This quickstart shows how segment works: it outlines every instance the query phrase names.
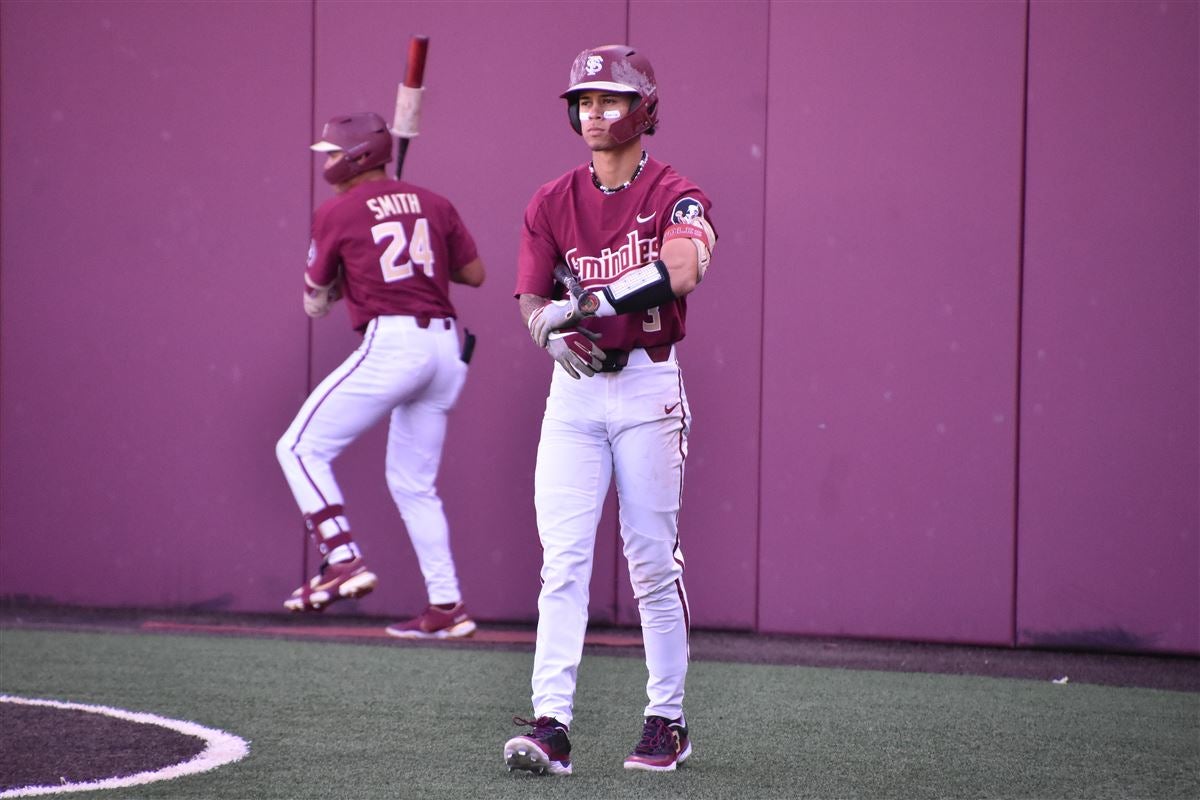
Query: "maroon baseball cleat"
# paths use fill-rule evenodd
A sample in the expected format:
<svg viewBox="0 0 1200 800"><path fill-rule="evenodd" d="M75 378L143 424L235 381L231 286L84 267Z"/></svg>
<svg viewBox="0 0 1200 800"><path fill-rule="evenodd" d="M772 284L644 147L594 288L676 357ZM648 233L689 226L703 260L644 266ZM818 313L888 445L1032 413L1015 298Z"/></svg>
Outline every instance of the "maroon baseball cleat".
<svg viewBox="0 0 1200 800"><path fill-rule="evenodd" d="M512 738L504 745L504 759L509 771L518 770L530 771L536 774L568 775L573 773L569 755L571 749L567 727L552 717L543 716L533 720L513 717L514 724L533 727L531 733Z"/></svg>
<svg viewBox="0 0 1200 800"><path fill-rule="evenodd" d="M681 764L691 755L691 745L686 727L682 717L676 720L670 720L657 716L650 716L645 721L641 740L624 762L625 769L655 771L672 771L676 769L677 764Z"/></svg>
<svg viewBox="0 0 1200 800"><path fill-rule="evenodd" d="M476 630L476 624L467 613L464 605L461 601L451 609L443 610L431 605L418 616L410 620L389 625L386 629L388 634L402 638L460 638L472 636Z"/></svg>
<svg viewBox="0 0 1200 800"><path fill-rule="evenodd" d="M333 564L323 563L318 574L312 578L308 584L296 589L284 604L287 609L294 612L319 611L331 603L341 599L363 597L375 588L377 581L376 575L367 569L361 555L350 560Z"/></svg>

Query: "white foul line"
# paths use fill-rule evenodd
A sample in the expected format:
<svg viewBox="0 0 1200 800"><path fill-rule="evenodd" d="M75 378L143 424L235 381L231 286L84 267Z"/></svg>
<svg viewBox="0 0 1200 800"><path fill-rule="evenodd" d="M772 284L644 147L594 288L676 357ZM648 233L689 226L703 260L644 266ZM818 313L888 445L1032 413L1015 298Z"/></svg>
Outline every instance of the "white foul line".
<svg viewBox="0 0 1200 800"><path fill-rule="evenodd" d="M207 743L205 749L187 761L157 770L143 772L132 775L79 783L62 783L57 785L27 786L0 792L0 798L28 797L58 793L118 788L150 783L208 771L220 766L240 760L249 754L249 743L238 736L191 722L166 718L152 714L127 711L110 707L0 695L0 702L31 706L42 706L100 714L136 723L156 725L202 739Z"/></svg>

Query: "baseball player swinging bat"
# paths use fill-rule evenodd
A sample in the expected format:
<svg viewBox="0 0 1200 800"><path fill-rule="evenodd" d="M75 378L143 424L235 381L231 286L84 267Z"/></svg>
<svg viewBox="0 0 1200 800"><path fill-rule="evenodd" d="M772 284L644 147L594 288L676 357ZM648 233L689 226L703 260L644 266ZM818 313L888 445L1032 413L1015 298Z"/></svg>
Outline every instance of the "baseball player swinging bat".
<svg viewBox="0 0 1200 800"><path fill-rule="evenodd" d="M404 161L411 139L419 135L421 102L424 90L424 75L430 38L425 35L414 35L410 41L404 78L398 87L392 130L398 138L395 177L398 181L401 177ZM468 329L464 329L464 342L460 357L463 362L469 364L474 351L476 338Z"/></svg>
<svg viewBox="0 0 1200 800"><path fill-rule="evenodd" d="M419 134L421 97L423 93L423 80L428 49L429 37L424 35L414 35L410 42L405 76L398 89L393 125L393 132L398 138L398 142L395 175L396 179L400 179L405 157L410 141Z"/></svg>
<svg viewBox="0 0 1200 800"><path fill-rule="evenodd" d="M594 314L599 308L599 300L594 293L583 288L575 274L566 263L560 261L555 267L554 276L568 291L575 299L580 310L585 314Z"/></svg>

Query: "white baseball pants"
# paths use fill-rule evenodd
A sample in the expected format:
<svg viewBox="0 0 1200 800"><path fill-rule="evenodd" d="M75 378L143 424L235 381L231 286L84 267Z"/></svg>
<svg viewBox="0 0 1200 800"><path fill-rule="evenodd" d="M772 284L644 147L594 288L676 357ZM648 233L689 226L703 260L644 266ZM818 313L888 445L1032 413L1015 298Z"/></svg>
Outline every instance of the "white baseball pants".
<svg viewBox="0 0 1200 800"><path fill-rule="evenodd" d="M619 506L620 531L635 598L638 602L648 673L646 714L673 719L681 716L688 659L689 612L682 578L684 562L678 539L678 517L691 419L679 367L672 354L667 361L653 364L642 350L634 350L624 370L574 380L556 363L545 412L535 471L535 506L543 555L539 615L532 682L534 717L550 716L569 726L588 617L589 587L593 563L596 529L611 479L615 472Z"/></svg>
<svg viewBox="0 0 1200 800"><path fill-rule="evenodd" d="M447 417L465 382L468 367L460 359L459 344L453 321L433 320L427 329L419 327L415 318L407 316L381 316L369 322L361 345L313 391L276 447L276 454L301 512L307 515L344 502L330 463L361 434L390 413L386 460L386 480L411 540L424 579L431 604L460 602L461 596L449 542L448 524L435 485L446 431ZM344 515L320 523L319 532L326 539L350 527Z"/></svg>

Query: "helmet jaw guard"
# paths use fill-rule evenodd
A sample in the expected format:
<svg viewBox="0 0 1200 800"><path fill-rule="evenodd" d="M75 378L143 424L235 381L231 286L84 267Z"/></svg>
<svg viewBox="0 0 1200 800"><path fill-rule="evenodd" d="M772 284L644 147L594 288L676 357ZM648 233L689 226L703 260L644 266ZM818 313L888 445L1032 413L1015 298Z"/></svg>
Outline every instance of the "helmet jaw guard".
<svg viewBox="0 0 1200 800"><path fill-rule="evenodd" d="M658 123L658 104L657 87L652 66L648 60L636 50L625 45L608 45L585 50L578 55L571 68L569 88L559 97L567 99L569 122L576 133L582 134L578 97L580 92L594 90L635 95L628 114L610 126L609 133L618 144L623 144L642 134L653 134Z"/></svg>
<svg viewBox="0 0 1200 800"><path fill-rule="evenodd" d="M328 183L337 185L365 172L382 166L391 161L393 145L391 133L383 119L370 111L338 116L329 120L324 127L321 140L309 147L314 151L326 153L340 151L345 155L333 165L324 169L323 176Z"/></svg>

